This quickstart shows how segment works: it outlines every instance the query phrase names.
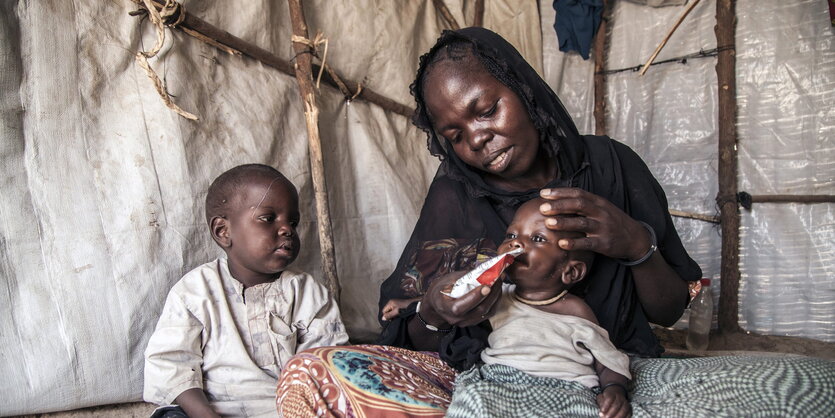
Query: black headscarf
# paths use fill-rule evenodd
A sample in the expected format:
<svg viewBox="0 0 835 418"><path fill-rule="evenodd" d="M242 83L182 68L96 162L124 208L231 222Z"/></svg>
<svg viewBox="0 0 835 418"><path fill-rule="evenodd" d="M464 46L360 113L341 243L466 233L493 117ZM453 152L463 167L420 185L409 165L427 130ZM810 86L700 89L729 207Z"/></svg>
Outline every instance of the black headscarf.
<svg viewBox="0 0 835 418"><path fill-rule="evenodd" d="M434 240L454 238L463 242L482 238L494 248L502 239L515 210L522 203L538 195L539 189L517 192L509 192L487 184L478 173L459 159L445 140L434 132L424 104L423 78L442 50L453 44L463 44L468 47L487 71L519 96L540 136L540 152L546 152L556 163L559 175L543 187L577 187L606 198L633 218L647 223L656 231L660 253L683 280L697 280L702 272L682 246L669 214L665 194L643 161L629 147L605 137L581 136L558 97L512 45L495 33L486 29L474 27L453 31L445 31L431 50L421 57L416 79L410 88L418 105L412 122L426 132L429 151L441 159L441 164L428 193L418 222L394 272L381 286L380 308L390 299L420 296L425 290L425 284L446 271L422 271L416 262L426 253L426 243ZM651 330L636 293L631 271L613 259L598 255L586 278L572 289L572 293L584 297L617 347L638 355L657 356L662 350ZM489 327L486 323L479 327L458 328L445 337L439 349L442 358L458 369L465 369L478 359L478 354L485 345ZM415 313L413 305L401 313L401 317L385 324L380 342L410 348L405 320ZM416 280L424 286L410 286Z"/></svg>
<svg viewBox="0 0 835 418"><path fill-rule="evenodd" d="M464 181L474 197L489 195L509 199L525 196L526 192L510 192L488 185L478 174L463 163L450 149L449 144L432 129L431 121L424 104L423 81L429 67L437 59L439 51L453 44L464 43L489 73L519 96L540 136L541 144L550 157L556 157L561 177L575 173L581 166L583 159L583 148L579 146L563 146L565 142L576 144L582 143L581 136L559 98L511 44L494 32L480 27L472 27L453 31L444 31L432 49L421 57L416 79L410 88L416 102L416 109L412 122L427 133L427 145L431 154L439 157L442 161L440 173ZM523 199L528 201L531 196Z"/></svg>

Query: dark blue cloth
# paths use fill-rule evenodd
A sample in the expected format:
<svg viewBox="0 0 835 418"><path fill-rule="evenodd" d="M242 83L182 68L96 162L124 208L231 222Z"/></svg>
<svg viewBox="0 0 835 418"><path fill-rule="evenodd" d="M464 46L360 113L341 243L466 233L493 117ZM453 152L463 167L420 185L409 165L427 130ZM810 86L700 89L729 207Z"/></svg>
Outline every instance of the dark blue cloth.
<svg viewBox="0 0 835 418"><path fill-rule="evenodd" d="M603 5L603 0L554 0L553 5L556 12L554 27L558 38L560 52L578 51L584 59L588 59L593 39L602 19Z"/></svg>
<svg viewBox="0 0 835 418"><path fill-rule="evenodd" d="M156 409L154 411L150 418L189 418L185 412L180 406L176 405L170 405L168 406L163 406Z"/></svg>

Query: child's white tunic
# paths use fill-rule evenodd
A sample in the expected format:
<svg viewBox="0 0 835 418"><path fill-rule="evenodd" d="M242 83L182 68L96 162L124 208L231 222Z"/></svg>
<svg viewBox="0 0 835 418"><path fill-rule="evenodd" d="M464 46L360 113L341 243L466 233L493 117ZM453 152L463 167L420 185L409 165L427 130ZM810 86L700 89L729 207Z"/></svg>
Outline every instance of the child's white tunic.
<svg viewBox="0 0 835 418"><path fill-rule="evenodd" d="M488 339L489 347L482 352L481 357L486 364L501 364L513 367L532 375L576 381L588 387L598 386L598 377L592 363L595 358L606 367L630 379L628 356L617 350L609 339L607 331L599 326L585 319L574 316L549 313L524 304L513 297L514 285L503 285L503 292L497 312L490 320L493 330Z"/></svg>
<svg viewBox="0 0 835 418"><path fill-rule="evenodd" d="M184 276L170 291L158 323L145 352L144 400L158 404L170 404L181 393L190 388L202 388L215 410L225 416L276 416L275 398L276 382L284 363L297 352L312 347L346 344L348 338L337 307L325 287L316 282L309 274L287 270L274 282L262 284L245 289L241 283L231 277L225 257L195 268Z"/></svg>

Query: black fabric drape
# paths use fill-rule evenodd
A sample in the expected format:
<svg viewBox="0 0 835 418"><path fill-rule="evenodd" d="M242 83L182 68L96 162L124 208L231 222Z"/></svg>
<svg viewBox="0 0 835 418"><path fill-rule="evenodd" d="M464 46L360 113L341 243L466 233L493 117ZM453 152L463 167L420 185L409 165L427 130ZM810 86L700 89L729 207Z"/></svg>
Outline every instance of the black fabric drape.
<svg viewBox="0 0 835 418"><path fill-rule="evenodd" d="M512 46L494 32L481 28L466 28L453 32L446 30L431 51L422 57L417 79L411 89L418 105L413 122L427 132L429 151L443 160L427 195L419 219L394 272L381 286L380 309L389 299L413 297L403 285L407 270L414 274L414 267L409 264L427 241L451 238L462 240L488 238L495 246L502 241L506 228L518 206L539 194L539 188L523 192L508 192L489 185L475 172L457 158L433 131L423 105L423 93L419 80L435 51L452 42L468 42L486 70L519 95L540 135L541 150L554 159L558 167L558 176L544 187L577 187L604 197L635 219L648 223L656 232L660 253L681 278L688 281L700 279L701 270L689 256L681 243L670 217L664 192L642 160L628 147L607 137L581 136L557 96ZM617 347L642 356L658 356L662 350L650 327L637 297L630 269L609 258L598 255L587 277L571 291L585 298ZM439 351L443 359L458 370L469 367L485 345L489 326L457 330L443 339ZM405 323L413 314L413 310L401 312L401 317L386 323L378 342L412 348L405 333Z"/></svg>

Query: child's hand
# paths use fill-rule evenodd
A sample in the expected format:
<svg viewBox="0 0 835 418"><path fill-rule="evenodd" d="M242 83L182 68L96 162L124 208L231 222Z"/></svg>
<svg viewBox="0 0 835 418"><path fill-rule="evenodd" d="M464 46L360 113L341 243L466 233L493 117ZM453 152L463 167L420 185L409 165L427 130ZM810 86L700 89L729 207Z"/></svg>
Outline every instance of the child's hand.
<svg viewBox="0 0 835 418"><path fill-rule="evenodd" d="M397 302L400 299L390 299L382 309L382 318L384 321L388 321L399 316L400 307L399 307Z"/></svg>
<svg viewBox="0 0 835 418"><path fill-rule="evenodd" d="M389 321L399 316L400 311L405 308L409 306L413 302L422 299L419 297L408 299L390 299L382 309L382 319L385 321Z"/></svg>
<svg viewBox="0 0 835 418"><path fill-rule="evenodd" d="M605 390L597 396L597 402L600 409L599 417L604 418L625 418L630 417L632 412L631 405L627 399L625 391L623 387L616 385L605 387Z"/></svg>

